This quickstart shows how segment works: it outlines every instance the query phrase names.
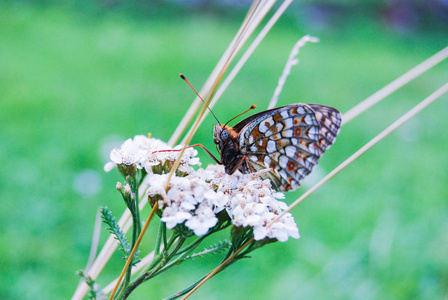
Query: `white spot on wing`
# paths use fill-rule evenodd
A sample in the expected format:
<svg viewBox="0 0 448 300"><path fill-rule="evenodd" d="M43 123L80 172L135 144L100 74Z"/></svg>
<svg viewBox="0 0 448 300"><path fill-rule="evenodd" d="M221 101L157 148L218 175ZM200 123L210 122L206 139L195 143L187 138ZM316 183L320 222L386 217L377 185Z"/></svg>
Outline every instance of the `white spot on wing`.
<svg viewBox="0 0 448 300"><path fill-rule="evenodd" d="M306 115L304 119L304 122L309 125L314 124L313 120L310 115Z"/></svg>
<svg viewBox="0 0 448 300"><path fill-rule="evenodd" d="M289 157L294 157L296 150L297 149L293 146L287 146L285 149L286 155Z"/></svg>
<svg viewBox="0 0 448 300"><path fill-rule="evenodd" d="M278 140L282 138L282 136L278 133L272 135L270 135L269 138L274 140Z"/></svg>
<svg viewBox="0 0 448 300"><path fill-rule="evenodd" d="M289 128L293 127L293 123L292 118L289 118L284 120L285 126L285 128Z"/></svg>
<svg viewBox="0 0 448 300"><path fill-rule="evenodd" d="M282 155L281 157L280 155L279 162L280 167L285 168L283 169L287 168L287 164L289 160L288 157Z"/></svg>
<svg viewBox="0 0 448 300"><path fill-rule="evenodd" d="M305 114L306 112L303 106L298 106L297 111L299 114Z"/></svg>
<svg viewBox="0 0 448 300"><path fill-rule="evenodd" d="M269 167L271 162L271 158L270 160L269 156L265 156L264 159L264 163L266 167Z"/></svg>
<svg viewBox="0 0 448 300"><path fill-rule="evenodd" d="M279 170L278 172L280 176L284 178L285 179L289 178L288 177L287 173L283 170Z"/></svg>
<svg viewBox="0 0 448 300"><path fill-rule="evenodd" d="M269 140L267 144L266 151L269 153L275 152L277 150L276 145L276 143L274 141L270 140Z"/></svg>
<svg viewBox="0 0 448 300"><path fill-rule="evenodd" d="M262 121L259 125L259 130L261 133L265 133L273 124L274 122L272 118L273 117L270 117Z"/></svg>
<svg viewBox="0 0 448 300"><path fill-rule="evenodd" d="M312 126L314 127L310 127L309 131L308 129L308 134L311 139L317 139L318 131L318 127L316 126Z"/></svg>
<svg viewBox="0 0 448 300"><path fill-rule="evenodd" d="M293 137L293 130L289 129L287 130L285 130L281 132L282 136L285 137Z"/></svg>

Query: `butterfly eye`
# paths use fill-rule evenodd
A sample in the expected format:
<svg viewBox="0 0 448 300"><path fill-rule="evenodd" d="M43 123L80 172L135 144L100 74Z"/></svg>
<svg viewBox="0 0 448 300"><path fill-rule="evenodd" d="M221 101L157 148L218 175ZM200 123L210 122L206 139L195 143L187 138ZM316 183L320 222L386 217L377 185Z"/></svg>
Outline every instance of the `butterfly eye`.
<svg viewBox="0 0 448 300"><path fill-rule="evenodd" d="M222 140L227 140L229 138L230 134L228 130L224 130L222 131L220 136Z"/></svg>

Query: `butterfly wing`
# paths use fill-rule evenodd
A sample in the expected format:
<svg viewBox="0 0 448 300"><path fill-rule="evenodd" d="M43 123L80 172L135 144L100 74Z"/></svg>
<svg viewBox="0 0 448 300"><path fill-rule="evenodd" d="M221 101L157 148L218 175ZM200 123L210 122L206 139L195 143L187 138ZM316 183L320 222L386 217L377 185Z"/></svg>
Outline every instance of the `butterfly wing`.
<svg viewBox="0 0 448 300"><path fill-rule="evenodd" d="M319 135L319 145L322 150L322 153L331 146L334 142L336 137L339 132L342 122L341 115L339 111L331 107L315 104L308 104L310 108L314 111L320 126Z"/></svg>
<svg viewBox="0 0 448 300"><path fill-rule="evenodd" d="M293 104L259 113L244 120L234 127L239 133L237 141L241 152L247 157L252 168L256 170L271 169L262 177L270 179L274 187L279 190L286 191L299 187L299 183L305 176L309 174L325 150L333 143L341 125L340 113L335 109L329 107L313 104ZM243 165L242 171L248 170Z"/></svg>

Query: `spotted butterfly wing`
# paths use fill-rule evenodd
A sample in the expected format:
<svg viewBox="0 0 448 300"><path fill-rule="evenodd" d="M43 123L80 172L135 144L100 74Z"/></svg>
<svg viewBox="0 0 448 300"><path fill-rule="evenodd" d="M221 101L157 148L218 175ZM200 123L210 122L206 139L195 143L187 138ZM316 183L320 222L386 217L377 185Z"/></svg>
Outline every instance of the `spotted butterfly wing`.
<svg viewBox="0 0 448 300"><path fill-rule="evenodd" d="M222 162L226 167L226 173L232 173L237 169L244 173L266 169L271 169L262 177L270 179L275 189L282 191L287 191L299 187L299 183L305 176L309 174L321 156L333 143L341 125L341 115L335 108L314 104L293 104L261 112L249 117L239 123L232 128L232 132L237 133L237 137L233 139L233 146L222 149ZM226 156L232 156L233 162L226 164Z"/></svg>

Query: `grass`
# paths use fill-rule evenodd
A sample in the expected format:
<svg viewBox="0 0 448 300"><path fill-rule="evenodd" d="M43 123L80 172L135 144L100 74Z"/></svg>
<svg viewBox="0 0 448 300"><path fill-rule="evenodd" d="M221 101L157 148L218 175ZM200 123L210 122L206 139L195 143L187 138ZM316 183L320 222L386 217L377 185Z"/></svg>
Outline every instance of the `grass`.
<svg viewBox="0 0 448 300"><path fill-rule="evenodd" d="M193 94L177 75L182 71L196 87L200 87L236 31L239 23L205 17L137 20L125 14L111 13L95 18L74 14L57 7L41 8L20 4L1 4L0 9L5 12L0 20L0 166L0 188L2 233L0 237L1 270L0 299L53 299L70 297L79 281L73 272L84 267L87 259L96 210L106 204L118 216L124 208L114 188L118 173L104 173L101 168L108 159L102 153L109 141L152 132L153 136L167 140L193 98ZM336 298L433 299L447 297L448 273L448 213L446 112L448 107L446 96L370 151L293 211L302 235L300 240L273 244L212 279L195 294L198 299L229 299L228 290L232 289L231 298L278 299ZM291 17L282 19L259 48L214 109L219 119L228 119L255 103L263 110L272 95L286 59L296 40L306 33L319 36L322 43L309 45L302 49L299 66L295 67L280 98L280 105L297 102L314 102L335 106L343 112L443 47L447 35L436 31L404 36L397 35L381 24L358 19L337 28L315 33L311 27L305 33ZM325 174L398 117L445 82L448 76L446 61L344 127L337 142L322 159L315 174ZM184 265L177 272L169 272L137 290L134 298L159 298L170 295L191 283L218 263L217 257L206 257ZM74 186L84 171L91 171L99 182L99 193L84 193ZM213 122L210 116L193 140L213 149L211 130ZM105 285L119 273L122 263L117 253L98 282ZM301 194L300 190L288 194L287 203L291 202ZM204 164L211 161L201 152Z"/></svg>

